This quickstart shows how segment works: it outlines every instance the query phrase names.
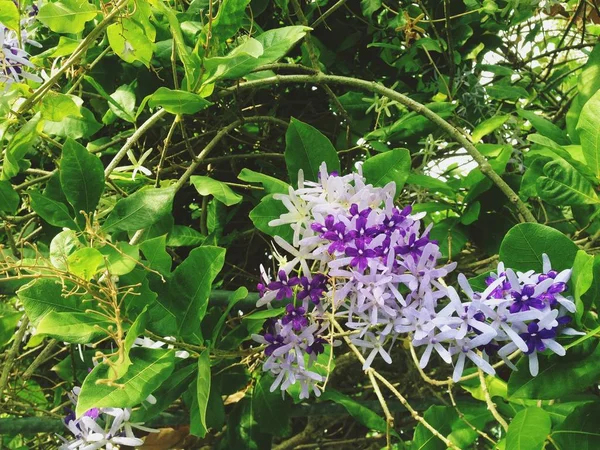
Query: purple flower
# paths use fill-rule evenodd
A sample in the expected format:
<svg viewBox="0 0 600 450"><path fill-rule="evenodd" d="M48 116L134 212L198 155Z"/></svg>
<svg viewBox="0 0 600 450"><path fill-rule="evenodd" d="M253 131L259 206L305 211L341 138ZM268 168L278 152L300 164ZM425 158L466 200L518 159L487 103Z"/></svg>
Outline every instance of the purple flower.
<svg viewBox="0 0 600 450"><path fill-rule="evenodd" d="M286 313L281 320L283 325L291 324L294 331L300 331L308 325L308 321L305 315L306 310L302 307L295 308L291 303L286 306Z"/></svg>
<svg viewBox="0 0 600 450"><path fill-rule="evenodd" d="M545 339L553 339L556 337L556 333L555 329L539 329L538 321L530 323L527 328L527 332L520 335L522 339L527 343L528 350L525 354L530 354L535 351L542 352L546 349L546 344L542 341Z"/></svg>
<svg viewBox="0 0 600 450"><path fill-rule="evenodd" d="M332 254L336 251L340 252L344 252L346 244L352 240L350 233L346 233L346 227L343 222L339 222L333 225L332 229L322 234L322 237L332 242L328 249L328 253Z"/></svg>
<svg viewBox="0 0 600 450"><path fill-rule="evenodd" d="M379 232L378 227L367 227L367 218L361 216L356 220L355 229L350 231L349 234L353 239L364 238L370 239L373 236Z"/></svg>
<svg viewBox="0 0 600 450"><path fill-rule="evenodd" d="M328 342L323 338L319 336L318 336L314 338L314 341L312 345L307 346L306 350L308 354L314 355L318 355L324 352L324 345Z"/></svg>
<svg viewBox="0 0 600 450"><path fill-rule="evenodd" d="M278 300L282 300L286 298L292 298L293 294L292 287L297 285L301 282L298 277L291 277L288 281L288 276L284 270L280 270L278 274L279 281L274 281L269 283L268 286L269 290L277 291L276 298Z"/></svg>
<svg viewBox="0 0 600 450"><path fill-rule="evenodd" d="M307 277L302 277L300 280L300 284L304 287L297 295L297 300L303 300L308 296L315 305L319 304L324 291L326 286L326 277L322 274L315 274L310 282Z"/></svg>
<svg viewBox="0 0 600 450"><path fill-rule="evenodd" d="M266 333L264 336L265 341L269 344L265 349L265 355L270 356L277 349L281 347L285 344L285 340L283 336L276 334Z"/></svg>
<svg viewBox="0 0 600 450"><path fill-rule="evenodd" d="M333 215L329 214L326 218L324 224L319 223L314 221L311 225L311 229L314 231L322 234L328 231L330 231L334 230L335 219Z"/></svg>
<svg viewBox="0 0 600 450"><path fill-rule="evenodd" d="M364 271L368 264L368 258L372 258L376 256L375 250L367 248L365 248L365 241L364 237L359 239L356 239L354 243L355 247L347 247L345 250L346 255L353 258L350 263L351 266L358 267L359 270Z"/></svg>
<svg viewBox="0 0 600 450"><path fill-rule="evenodd" d="M412 206L407 206L401 211L397 208L393 208L392 216L386 216L381 227L381 231L389 234L397 229L401 229L408 216L412 210Z"/></svg>
<svg viewBox="0 0 600 450"><path fill-rule="evenodd" d="M543 300L534 296L535 290L535 285L525 285L521 292L513 291L512 296L514 303L510 306L509 311L513 313L524 311L528 311L532 308L538 309L540 310L544 309L545 304Z"/></svg>
<svg viewBox="0 0 600 450"><path fill-rule="evenodd" d="M351 220L354 218L360 218L358 217L367 218L371 212L371 208L366 208L360 211L359 210L358 205L354 203L355 204L352 204L349 210L350 215L349 218Z"/></svg>
<svg viewBox="0 0 600 450"><path fill-rule="evenodd" d="M425 246L429 243L434 241L430 240L428 235L425 235L418 239L416 233L412 232L409 236L408 241L405 245L399 245L394 248L397 254L404 256L408 255L412 256L414 260L417 260L421 255Z"/></svg>

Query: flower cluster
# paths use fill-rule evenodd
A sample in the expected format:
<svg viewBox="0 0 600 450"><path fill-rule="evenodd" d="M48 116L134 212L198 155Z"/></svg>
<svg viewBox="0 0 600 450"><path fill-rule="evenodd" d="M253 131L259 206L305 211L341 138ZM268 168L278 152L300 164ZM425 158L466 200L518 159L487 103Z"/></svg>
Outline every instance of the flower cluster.
<svg viewBox="0 0 600 450"><path fill-rule="evenodd" d="M358 163L356 172L345 176L328 172L324 163L320 169L318 182L304 181L301 171L297 190L290 187L287 195L275 194L288 211L269 223L270 226L289 225L294 231L291 243L276 235L275 244L289 256L283 256L275 249L274 256L278 264L276 277L272 278L262 267L258 306L287 301L285 317L265 325L263 336L254 336L255 340L266 345L266 361L263 368L277 377L271 388L285 390L296 381L302 382L305 397L311 389L318 395L322 377L309 369L325 343L333 343L327 320L332 316L349 330L351 342L365 353L364 369L369 368L376 356L391 364L390 349L401 335L409 335L414 347L426 347L420 359L421 368L426 366L434 350L446 362L454 365L454 380L460 379L467 358L487 373L495 373L488 358L496 354L514 368L507 356L518 349L529 355L532 375L537 372L537 353L548 349L562 355L565 351L554 339L558 332L574 333L564 326L569 320L565 313L575 311L574 303L563 296L571 271L553 272L545 255L543 273L521 273L499 266L498 274L489 277L487 290L475 293L463 275L459 275L459 283L470 301L462 302L454 288L447 286L443 279L457 264L439 265L440 247L429 235L431 226L423 229L420 215L413 214L410 206L401 209L394 205L396 189L393 181L381 189L366 183Z"/></svg>
<svg viewBox="0 0 600 450"><path fill-rule="evenodd" d="M135 447L142 445L143 440L134 436L133 428L148 432L156 432L157 430L145 427L140 423L130 423L131 409L127 408L92 408L77 419L71 410L65 418L64 422L69 431L73 434L74 438L69 441L61 437L64 442L58 449L63 450L94 450L102 448L108 450L119 449L121 445ZM68 397L75 406L80 392L80 387L75 387Z"/></svg>
<svg viewBox="0 0 600 450"><path fill-rule="evenodd" d="M38 8L34 3L26 8L21 8L18 0L13 0L22 13L20 24L20 30L16 30L10 29L0 22L0 86L3 85L7 86L15 82L19 83L27 79L37 82L43 81L39 76L32 73L27 72L27 68L31 69L35 67L29 60L30 56L25 49L25 45L29 45L41 47L39 43L32 39L28 30L33 23L38 12Z"/></svg>

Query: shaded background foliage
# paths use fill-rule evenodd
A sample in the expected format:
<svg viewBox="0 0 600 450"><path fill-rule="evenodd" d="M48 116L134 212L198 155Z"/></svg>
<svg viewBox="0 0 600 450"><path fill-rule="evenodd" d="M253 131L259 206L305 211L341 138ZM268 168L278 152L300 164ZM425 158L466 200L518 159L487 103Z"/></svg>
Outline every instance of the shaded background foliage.
<svg viewBox="0 0 600 450"><path fill-rule="evenodd" d="M461 270L474 276L487 273L498 258L518 266L547 251L561 267L576 265L573 284L581 312L576 321L594 334L598 263L598 174L592 163L598 150L586 144L581 117L589 117L588 133L594 133L600 53L596 48L600 17L596 1L417 1L227 1L210 4L205 1L164 3L173 13L185 47L200 60L221 57L264 31L292 25L313 25L308 38L292 40L279 65L218 80L200 96L213 103L190 114L166 115L153 122L133 147L136 158L153 149L142 165L152 171L151 177L112 172L95 212L102 222L119 202L157 180L164 187L178 180L215 135L237 120L242 122L224 134L194 173L226 184L225 202L214 191L202 196L196 183L186 183L150 225L112 231L112 242L127 242L139 227L147 230L140 241L145 265L149 261L144 241L167 234L162 247L176 267L195 258L194 249L212 246L227 248L223 269L215 278L213 290L233 291L254 286L259 279L258 264L268 262L270 237L258 229L250 214L266 194L255 181L238 179L243 168L289 182L284 153L287 123L293 118L316 128L334 144L344 173L351 171L354 163L401 147L410 150L410 162L402 177L406 183L399 202L426 212L446 258L457 261ZM205 344L214 351L205 431L200 428L195 368L180 360L172 373L176 394L164 407L170 415L146 414L149 423L173 425L176 431L162 438L164 446L231 448L383 448L386 429L374 393L350 354L339 354L330 384L336 391L316 403L298 404L268 392L267 379L258 377L256 358L249 358L249 333L259 331L263 321L237 317L235 308L228 314L223 335L209 345L197 338L181 341L195 351ZM4 178L6 191L20 193L17 208L3 208L6 273L15 273L14 258L47 255L62 226L26 193L36 190L66 206L70 220L85 224L64 198L65 190L54 171L63 161L67 136L97 154L105 169L142 124L149 120L167 100L152 100L132 121L142 100L162 87L183 91L189 79L173 29L158 2L136 2L140 12L149 7L154 17L147 21L157 34L142 50L152 52L149 63L127 63L110 38L100 36L52 88L52 93L75 93L83 102L77 121L67 115L24 138L27 144L16 172ZM573 430L589 431L585 419L598 411L596 380L600 374L594 338L571 348L564 362L547 361L552 375L532 383L525 369L513 374L502 370L487 386L500 411L516 430L520 422L542 424L541 437L531 432L532 446L512 443L487 411L477 382L453 387L458 409L442 387L424 383L405 346L395 347L394 367L376 367L408 395L429 422L463 448L492 448L473 428L488 433L508 448L541 448L549 434L552 448L575 448ZM88 372L78 359L76 342L65 346L54 344L41 360L35 358L50 345L40 337L11 358L11 339L22 315L23 295L14 295L29 279L0 281L3 303L0 339L10 380L3 387L2 418L33 417L57 420L68 389L81 384ZM538 222L552 228L512 228L523 220L507 196L488 179L456 140L425 118L388 99L349 87L310 83L279 83L275 80L255 89L243 89L243 81L263 79L268 74L311 73L315 70L381 83L422 103L472 138L478 149L529 208ZM90 2L98 14L84 22L83 34L60 33L41 18L36 39L43 45L31 59L50 73L74 51L67 41L87 37L114 5ZM0 100L0 110L6 119L1 129L5 156L40 106L11 113L15 97L31 98L31 89L18 86ZM394 409L397 448L445 448L397 404ZM147 296L173 296L154 274L139 267L121 278L142 285L140 302L126 301L129 324L139 316ZM56 448L54 435L5 432L1 443L11 448ZM212 334L230 295L215 293L201 324L205 341ZM221 13L230 21L208 39L211 21ZM147 337L167 336L155 322L151 312ZM531 411L541 399L553 423ZM24 384L19 376L35 362L35 375ZM253 294L237 306L248 313L253 307ZM441 381L449 372L442 366L430 374ZM254 123L242 117L263 116L279 119ZM596 433L580 441L592 446L599 441ZM186 278L206 269L193 266ZM118 25L129 18L125 14L114 19ZM566 378L559 384L552 378L562 373ZM40 104L48 104L51 94L46 92ZM162 275L170 277L171 261ZM169 437L181 443L165 445Z"/></svg>

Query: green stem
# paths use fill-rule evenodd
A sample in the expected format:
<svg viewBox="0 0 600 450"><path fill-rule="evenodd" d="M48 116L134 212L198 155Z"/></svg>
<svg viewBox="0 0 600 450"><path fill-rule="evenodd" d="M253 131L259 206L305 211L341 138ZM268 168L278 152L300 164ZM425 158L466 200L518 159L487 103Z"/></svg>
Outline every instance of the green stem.
<svg viewBox="0 0 600 450"><path fill-rule="evenodd" d="M534 216L517 194L493 169L483 154L479 152L468 135L463 131L456 128L437 114L422 104L402 94L375 82L349 77L324 74L320 72L313 74L278 75L258 80L250 81L225 89L219 93L219 98L239 91L272 86L278 84L292 84L309 83L319 85L340 85L380 94L405 106L411 110L427 118L450 136L463 147L476 162L482 173L490 179L506 196L515 206L522 217L523 222L537 222Z"/></svg>

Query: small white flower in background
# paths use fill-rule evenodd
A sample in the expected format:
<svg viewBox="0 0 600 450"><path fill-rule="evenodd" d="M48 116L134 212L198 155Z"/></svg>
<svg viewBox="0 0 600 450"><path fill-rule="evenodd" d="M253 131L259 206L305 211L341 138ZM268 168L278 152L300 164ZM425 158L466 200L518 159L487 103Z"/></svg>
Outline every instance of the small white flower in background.
<svg viewBox="0 0 600 450"><path fill-rule="evenodd" d="M58 450L92 450L101 449L114 450L119 449L121 445L136 447L143 445L144 441L134 435L133 429L149 432L158 432L158 430L146 427L141 423L130 422L131 408L110 408L93 408L87 411L79 418L75 418L75 414L71 411L64 419L65 425L75 438L68 440L59 436L63 443ZM75 387L69 395L71 402L76 406L81 388ZM157 400L153 397L146 400Z"/></svg>
<svg viewBox="0 0 600 450"><path fill-rule="evenodd" d="M126 172L132 169L132 175L131 177L133 181L139 171L146 176L150 177L153 174L150 170L142 165L148 157L152 152L152 148L143 153L139 160L138 160L130 149L126 152L129 159L132 164L130 165L118 167L113 170L116 172Z"/></svg>

